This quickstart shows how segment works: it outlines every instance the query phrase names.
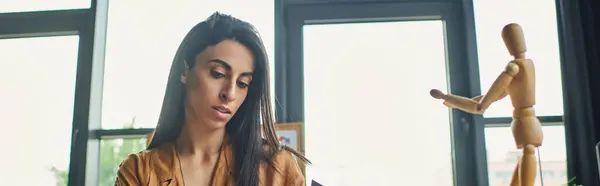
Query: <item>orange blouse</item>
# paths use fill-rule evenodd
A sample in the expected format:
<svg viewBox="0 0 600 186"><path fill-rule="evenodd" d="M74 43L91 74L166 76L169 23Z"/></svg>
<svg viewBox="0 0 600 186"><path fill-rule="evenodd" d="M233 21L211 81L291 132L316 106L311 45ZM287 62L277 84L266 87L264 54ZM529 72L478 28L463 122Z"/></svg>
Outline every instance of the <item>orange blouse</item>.
<svg viewBox="0 0 600 186"><path fill-rule="evenodd" d="M122 162L118 171L115 186L183 186L183 177L181 173L174 143L167 143L159 147L150 150L146 150L135 154L131 154ZM259 185L264 186L305 186L305 179L301 170L291 152L283 150L274 156L274 161L277 171L265 163L261 164L259 170ZM213 179L213 186L233 186L235 182L229 170L234 168L230 164L228 168L228 162L233 162L233 158L231 145L223 148L216 166Z"/></svg>

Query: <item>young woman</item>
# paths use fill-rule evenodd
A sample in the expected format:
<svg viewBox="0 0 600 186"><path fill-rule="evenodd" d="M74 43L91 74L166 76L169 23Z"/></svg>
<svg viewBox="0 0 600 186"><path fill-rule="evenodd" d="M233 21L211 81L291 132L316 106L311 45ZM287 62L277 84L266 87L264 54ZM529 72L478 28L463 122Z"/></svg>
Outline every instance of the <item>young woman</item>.
<svg viewBox="0 0 600 186"><path fill-rule="evenodd" d="M181 43L172 64L160 117L155 132L146 151L129 155L120 166L115 185L185 185L189 186L206 185L232 185L243 186L272 185L291 186L304 185L304 177L293 155L308 163L307 159L296 151L280 145L276 137L269 95L269 69L266 52L259 34L252 25L228 15L216 12L207 19L193 27Z"/></svg>

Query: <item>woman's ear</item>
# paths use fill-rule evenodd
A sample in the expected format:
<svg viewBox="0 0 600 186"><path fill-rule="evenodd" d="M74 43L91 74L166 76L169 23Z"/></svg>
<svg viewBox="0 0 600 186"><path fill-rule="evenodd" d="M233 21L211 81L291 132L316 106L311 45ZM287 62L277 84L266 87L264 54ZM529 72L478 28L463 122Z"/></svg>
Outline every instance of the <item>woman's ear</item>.
<svg viewBox="0 0 600 186"><path fill-rule="evenodd" d="M182 74L180 79L183 84L186 84L186 76L183 74Z"/></svg>

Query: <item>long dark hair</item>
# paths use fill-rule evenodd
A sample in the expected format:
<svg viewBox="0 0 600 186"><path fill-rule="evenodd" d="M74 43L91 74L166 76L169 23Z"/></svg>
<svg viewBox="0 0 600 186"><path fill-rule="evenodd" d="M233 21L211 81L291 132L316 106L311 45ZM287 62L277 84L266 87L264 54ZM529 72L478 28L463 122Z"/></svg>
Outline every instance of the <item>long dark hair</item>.
<svg viewBox="0 0 600 186"><path fill-rule="evenodd" d="M253 80L250 85L247 96L237 112L226 125L226 131L233 150L234 162L234 168L233 172L236 185L247 185L251 186L258 185L259 163L266 162L273 167L273 158L275 154L284 149L289 151L306 163L311 163L303 155L292 149L280 145L275 133L274 118L270 99L269 72L268 59L263 42L254 26L246 22L229 15L215 12L210 17L194 26L185 37L179 47L172 63L162 107L156 130L147 149L151 149L168 142L172 142L178 138L184 123L185 88L181 81L181 74L195 65L195 58L209 46L213 46L224 40L231 39L244 45L251 50L254 56L254 65ZM263 148L264 144L269 148Z"/></svg>

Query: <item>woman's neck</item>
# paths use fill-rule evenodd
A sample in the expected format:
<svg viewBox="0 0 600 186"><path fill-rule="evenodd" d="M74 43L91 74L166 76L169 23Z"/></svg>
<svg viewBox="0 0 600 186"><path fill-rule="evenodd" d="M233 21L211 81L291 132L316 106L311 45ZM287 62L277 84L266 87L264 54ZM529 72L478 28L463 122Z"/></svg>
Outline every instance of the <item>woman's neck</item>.
<svg viewBox="0 0 600 186"><path fill-rule="evenodd" d="M209 157L218 154L224 140L225 136L225 128L218 129L214 130L209 130L204 127L205 125L198 123L189 123L187 121L182 129L181 134L177 139L177 150L179 154L186 155L198 155L204 157Z"/></svg>

